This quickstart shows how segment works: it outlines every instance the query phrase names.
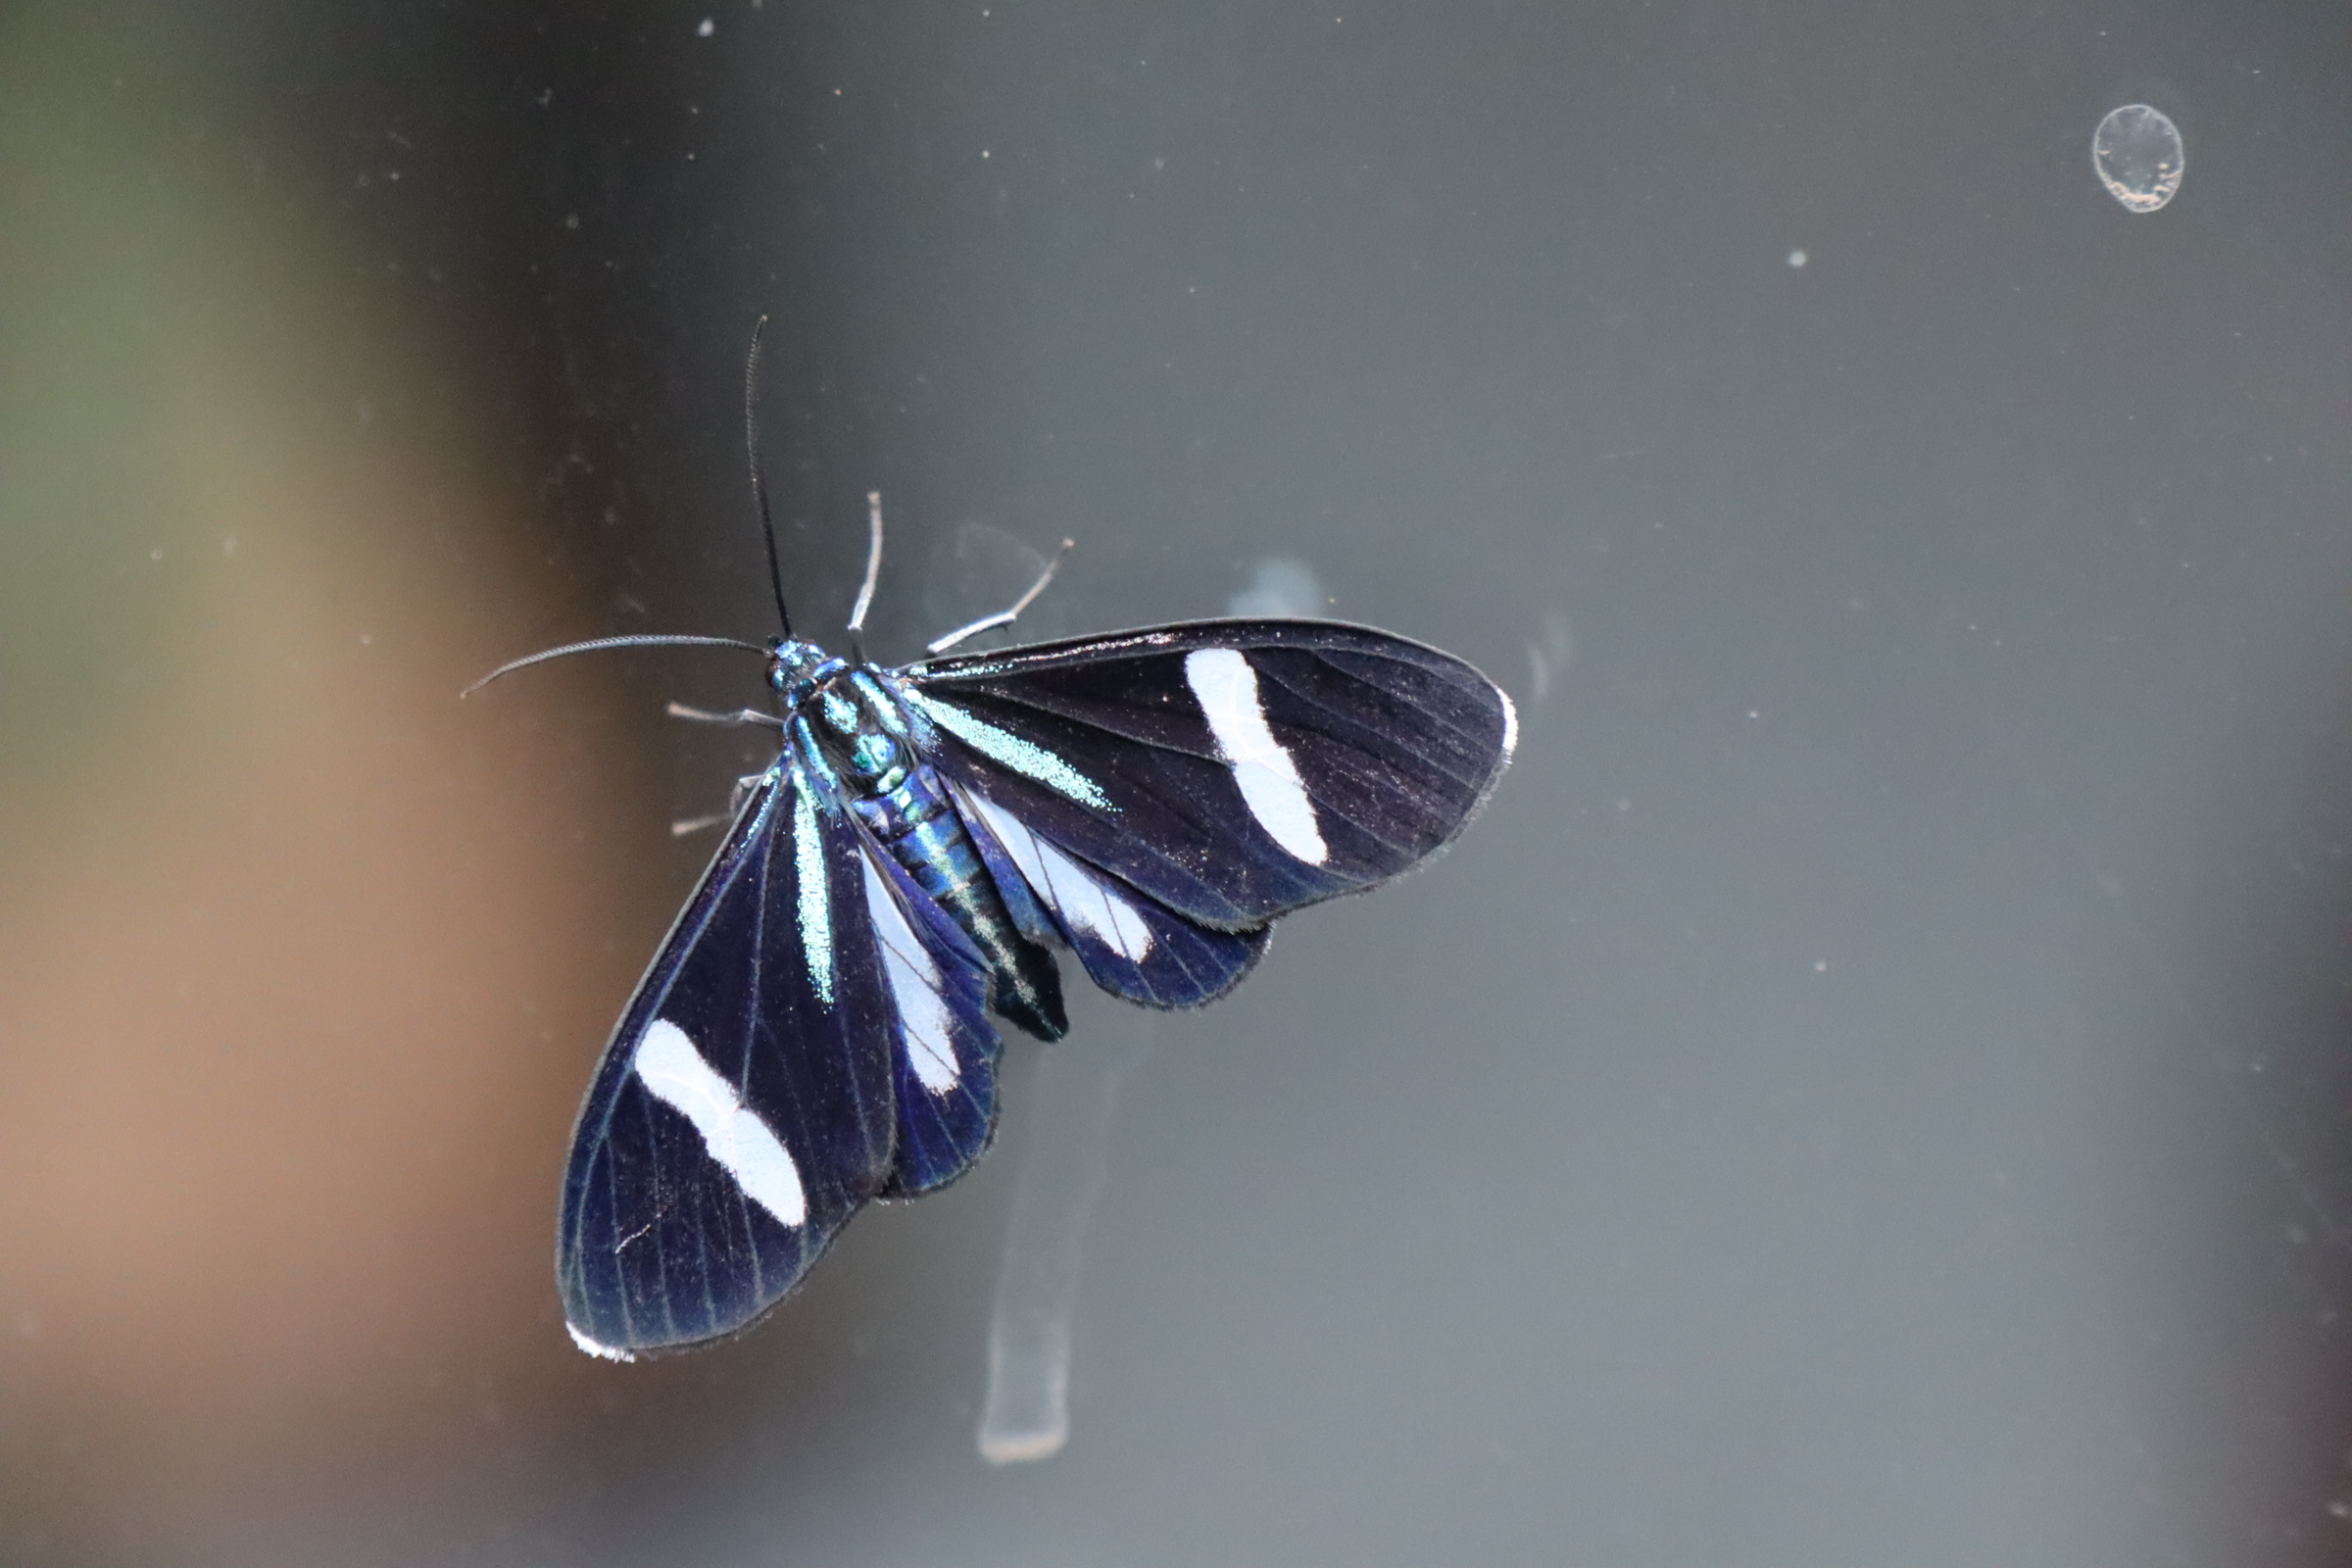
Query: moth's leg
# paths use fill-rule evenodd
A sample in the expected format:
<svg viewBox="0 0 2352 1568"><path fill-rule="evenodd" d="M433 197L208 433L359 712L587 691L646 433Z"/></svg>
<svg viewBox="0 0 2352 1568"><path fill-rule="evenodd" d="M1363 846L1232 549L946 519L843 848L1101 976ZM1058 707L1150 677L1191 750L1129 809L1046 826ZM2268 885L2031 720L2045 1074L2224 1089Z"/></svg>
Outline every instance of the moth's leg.
<svg viewBox="0 0 2352 1568"><path fill-rule="evenodd" d="M731 791L729 807L724 812L675 820L669 825L673 836L681 837L732 822L739 814L748 796L767 776L763 773L738 778Z"/></svg>
<svg viewBox="0 0 2352 1568"><path fill-rule="evenodd" d="M869 491L869 553L864 578L846 628L855 646L858 642L876 588L883 550L883 525L879 491Z"/></svg>
<svg viewBox="0 0 2352 1568"><path fill-rule="evenodd" d="M669 716L707 723L764 726L782 730L786 727L783 719L772 713L757 710L745 709L729 712L723 712L693 708L673 701L667 704L666 711Z"/></svg>
<svg viewBox="0 0 2352 1568"><path fill-rule="evenodd" d="M979 632L1009 624L1040 596L1055 574L1062 560L1074 545L1073 539L1064 538L1037 581L1008 609L984 617L936 639L927 645L926 654L937 656Z"/></svg>

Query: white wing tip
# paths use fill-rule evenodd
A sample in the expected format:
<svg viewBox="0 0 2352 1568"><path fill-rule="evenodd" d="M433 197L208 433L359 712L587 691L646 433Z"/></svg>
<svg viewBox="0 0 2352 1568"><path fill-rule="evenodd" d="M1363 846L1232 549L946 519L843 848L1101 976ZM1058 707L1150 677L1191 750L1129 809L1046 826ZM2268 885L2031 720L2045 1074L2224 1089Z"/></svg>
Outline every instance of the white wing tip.
<svg viewBox="0 0 2352 1568"><path fill-rule="evenodd" d="M1504 726L1500 749L1500 762L1507 764L1514 755L1519 733L1519 722L1515 705L1507 693L1498 686L1494 689L1502 704Z"/></svg>
<svg viewBox="0 0 2352 1568"><path fill-rule="evenodd" d="M591 1339L567 1321L565 1327L574 1344L583 1351L597 1358L619 1362L633 1362L636 1356L630 1351L619 1348L607 1346Z"/></svg>

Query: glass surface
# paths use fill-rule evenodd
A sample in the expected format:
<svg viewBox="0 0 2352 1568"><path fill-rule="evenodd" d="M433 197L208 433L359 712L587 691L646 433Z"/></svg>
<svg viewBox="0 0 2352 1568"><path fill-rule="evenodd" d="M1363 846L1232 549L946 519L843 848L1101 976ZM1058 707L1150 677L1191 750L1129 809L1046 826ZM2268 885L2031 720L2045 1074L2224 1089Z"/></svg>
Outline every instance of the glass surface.
<svg viewBox="0 0 2352 1568"><path fill-rule="evenodd" d="M12 4L0 8L0 1560L12 1565L773 1564L2317 1564L2352 1551L2352 120L2340 5L1749 5L656 7ZM1014 1048L1004 1148L950 1192L863 1215L794 1301L739 1342L645 1366L592 1362L564 1338L549 1263L567 1127L610 1026L714 843L667 826L722 808L760 739L663 715L760 701L752 660L699 649L573 659L456 696L496 663L570 638L774 629L744 476L741 358L769 314L762 435L796 620L822 637L848 614L879 488L892 532L867 646L900 661L1074 537L1029 635L1207 615L1275 588L1474 660L1520 699L1520 755L1483 819L1421 874L1285 922L1260 971L1214 1008L1160 1019L1112 1098ZM994 1311L1067 1312L1066 1446L1032 1464L980 1457ZM2197 165L2160 212L2119 207L2084 147L2110 109L2159 108ZM1027 1298L1003 1282L1024 1170L1079 1182ZM1073 980L1070 1052L1133 1053L1144 1021Z"/></svg>

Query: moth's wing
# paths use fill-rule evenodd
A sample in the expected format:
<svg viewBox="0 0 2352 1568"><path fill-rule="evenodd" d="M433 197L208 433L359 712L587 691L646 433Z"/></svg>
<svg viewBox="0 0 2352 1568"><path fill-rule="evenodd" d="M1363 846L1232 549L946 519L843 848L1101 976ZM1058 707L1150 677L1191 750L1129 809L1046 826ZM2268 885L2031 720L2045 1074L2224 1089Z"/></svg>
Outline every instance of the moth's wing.
<svg viewBox="0 0 2352 1568"><path fill-rule="evenodd" d="M1182 915L1128 883L1082 860L976 789L951 785L958 811L991 873L1032 940L1067 945L1099 987L1131 1002L1165 1008L1197 1006L1217 999L1239 982L1263 954L1270 933L1264 928L1235 932L1213 930ZM1025 903L1035 906L1036 915L1022 915Z"/></svg>
<svg viewBox="0 0 2352 1568"><path fill-rule="evenodd" d="M990 800L1052 843L1196 923L1244 932L1303 905L1367 888L1406 870L1447 843L1479 809L1508 761L1517 729L1511 700L1473 666L1445 653L1377 630L1319 620L1200 621L918 663L891 675L929 731L924 743L953 781Z"/></svg>
<svg viewBox="0 0 2352 1568"><path fill-rule="evenodd" d="M783 761L757 786L632 999L594 1076L576 1125L561 1203L557 1257L559 1287L572 1336L586 1350L617 1358L695 1344L746 1328L790 1292L853 1212L879 1193L891 1174L896 1143L892 1057L895 1006L869 919L864 858L854 819L796 768Z"/></svg>
<svg viewBox="0 0 2352 1568"><path fill-rule="evenodd" d="M892 1009L889 1044L896 1111L896 1152L882 1198L917 1197L956 1178L984 1152L995 1133L998 1036L988 1017L987 969L970 939L885 850L860 830L861 897Z"/></svg>

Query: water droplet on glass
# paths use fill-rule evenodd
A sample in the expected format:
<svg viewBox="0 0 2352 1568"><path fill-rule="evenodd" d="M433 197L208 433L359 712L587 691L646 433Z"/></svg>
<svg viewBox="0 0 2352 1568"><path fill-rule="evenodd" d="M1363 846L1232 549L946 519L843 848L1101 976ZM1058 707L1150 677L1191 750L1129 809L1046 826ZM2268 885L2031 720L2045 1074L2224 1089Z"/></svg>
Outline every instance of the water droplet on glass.
<svg viewBox="0 0 2352 1568"><path fill-rule="evenodd" d="M1254 565L1248 585L1228 598L1227 614L1239 617L1290 617L1312 616L1327 612L1329 599L1317 574L1305 563L1287 557L1264 558Z"/></svg>
<svg viewBox="0 0 2352 1568"><path fill-rule="evenodd" d="M2096 126L2092 146L2094 169L2109 193L2130 212L2152 213L2166 206L2179 189L2184 170L2184 153L2179 129L2165 114L2145 104L2131 104L2111 110Z"/></svg>
<svg viewBox="0 0 2352 1568"><path fill-rule="evenodd" d="M1527 650L1530 664L1532 704L1540 706L1546 698L1556 678L1564 671L1570 661L1572 645L1569 623L1563 613L1555 612L1546 616L1539 636L1528 641Z"/></svg>

